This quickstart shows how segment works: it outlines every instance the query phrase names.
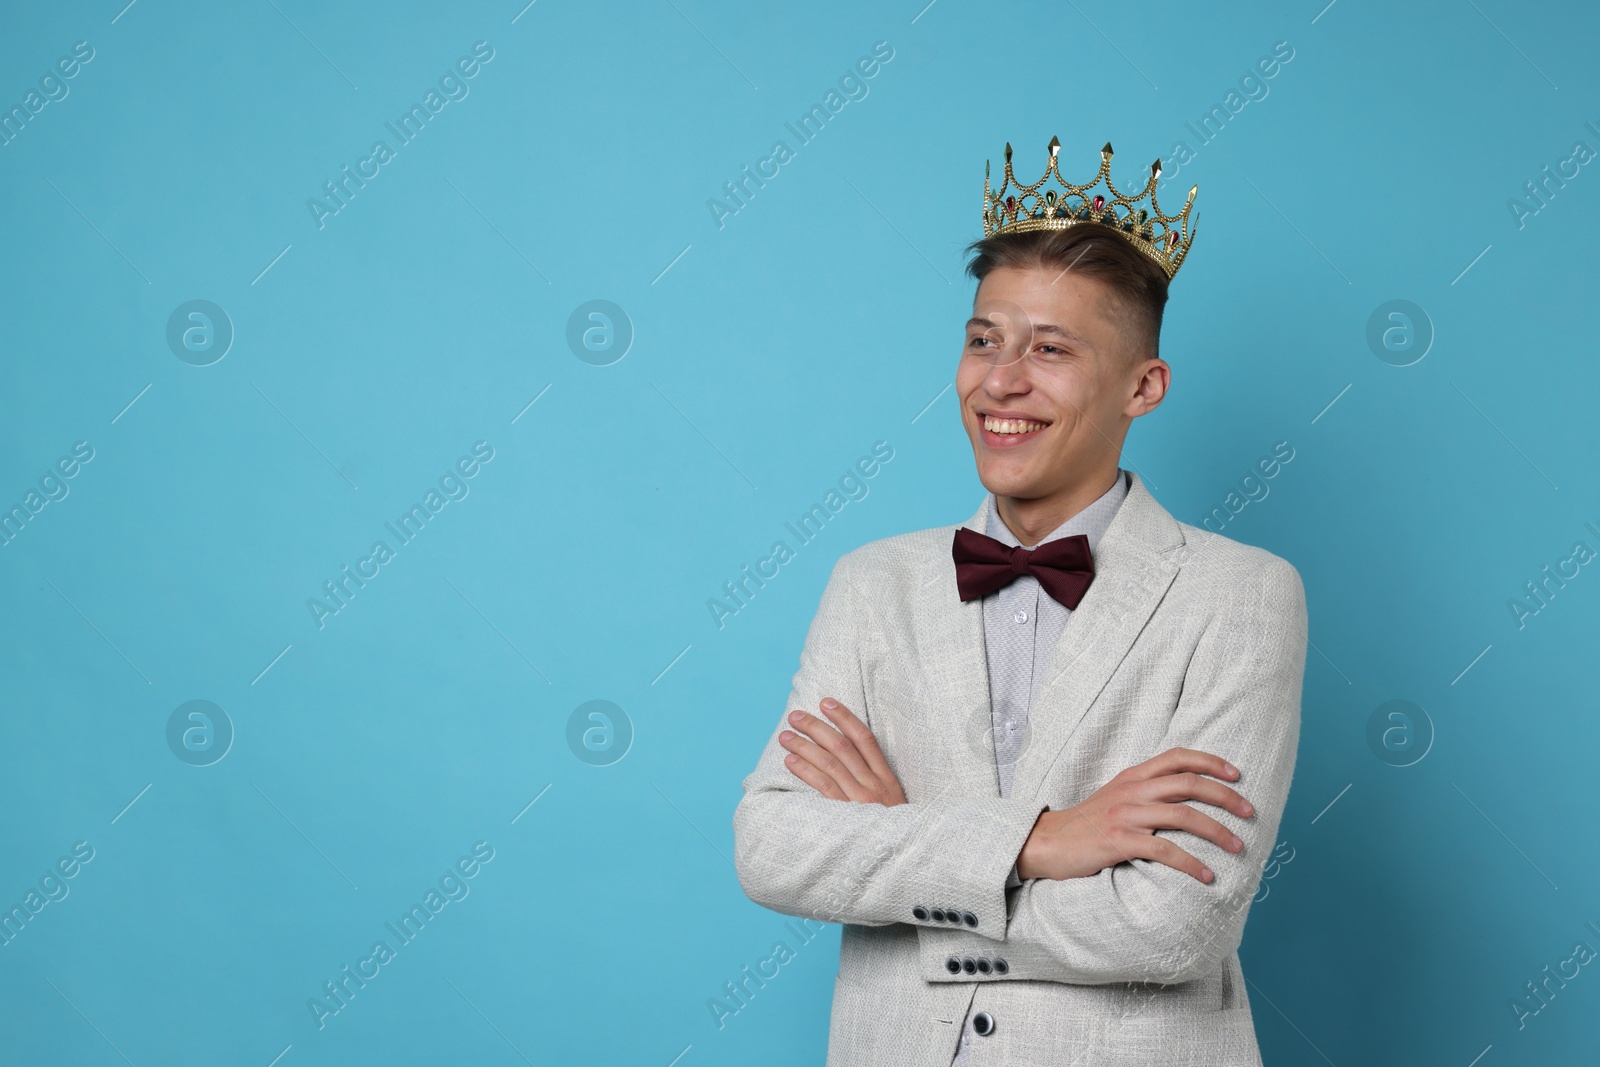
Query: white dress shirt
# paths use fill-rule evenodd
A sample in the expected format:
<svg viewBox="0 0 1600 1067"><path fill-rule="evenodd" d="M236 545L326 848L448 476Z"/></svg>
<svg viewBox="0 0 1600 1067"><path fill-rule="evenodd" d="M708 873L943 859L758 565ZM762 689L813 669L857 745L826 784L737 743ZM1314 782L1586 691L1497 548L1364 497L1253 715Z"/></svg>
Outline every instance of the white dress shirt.
<svg viewBox="0 0 1600 1067"><path fill-rule="evenodd" d="M1045 593L1035 576L1024 574L982 600L986 656L990 687L993 742L1001 798L1008 797L1016 763L1027 746L1030 708L1042 673L1072 611ZM1131 474L1119 468L1119 477L1108 491L1052 531L1039 544L1078 534L1087 536L1091 556L1131 486ZM986 534L1012 547L1021 543L998 515L996 499L990 494ZM970 1019L962 1021L961 1040L951 1067L963 1067L972 1034ZM1007 886L1020 884L1014 867Z"/></svg>

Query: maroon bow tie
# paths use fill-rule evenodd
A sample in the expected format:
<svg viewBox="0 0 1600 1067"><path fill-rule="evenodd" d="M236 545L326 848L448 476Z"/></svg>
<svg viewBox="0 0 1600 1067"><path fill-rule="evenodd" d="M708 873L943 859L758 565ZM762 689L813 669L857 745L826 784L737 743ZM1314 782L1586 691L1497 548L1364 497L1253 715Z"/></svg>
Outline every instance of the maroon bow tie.
<svg viewBox="0 0 1600 1067"><path fill-rule="evenodd" d="M1001 589L1023 574L1031 574L1051 597L1069 609L1075 610L1093 581L1094 566L1086 535L1078 534L1046 542L1031 549L1019 546L1009 546L996 539L963 527L956 530L952 547L959 595L963 602L982 597Z"/></svg>

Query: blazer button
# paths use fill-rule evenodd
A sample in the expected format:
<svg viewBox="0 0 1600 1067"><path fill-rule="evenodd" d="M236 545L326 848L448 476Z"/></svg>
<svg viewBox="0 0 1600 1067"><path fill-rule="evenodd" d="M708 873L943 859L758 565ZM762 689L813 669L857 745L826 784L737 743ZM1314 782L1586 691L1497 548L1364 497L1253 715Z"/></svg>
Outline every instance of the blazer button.
<svg viewBox="0 0 1600 1067"><path fill-rule="evenodd" d="M961 921L959 912L955 909L951 908L946 908L946 920L952 923L958 923Z"/></svg>
<svg viewBox="0 0 1600 1067"><path fill-rule="evenodd" d="M919 905L913 907L912 912L915 918L921 921L926 921L929 917L929 912L926 907Z"/></svg>
<svg viewBox="0 0 1600 1067"><path fill-rule="evenodd" d="M976 973L977 967L973 958L967 957L962 960L961 965L963 971L969 975Z"/></svg>
<svg viewBox="0 0 1600 1067"><path fill-rule="evenodd" d="M931 919L936 922L941 922L945 921L945 914L944 910L936 907L936 908L931 909Z"/></svg>
<svg viewBox="0 0 1600 1067"><path fill-rule="evenodd" d="M973 1018L972 1024L975 1034L986 1037L994 1033L995 1023L991 1015L986 1012L979 1012Z"/></svg>
<svg viewBox="0 0 1600 1067"><path fill-rule="evenodd" d="M987 975L991 973L991 965L990 960L986 957L979 957L976 961L977 968L980 973Z"/></svg>
<svg viewBox="0 0 1600 1067"><path fill-rule="evenodd" d="M949 956L945 962L946 969L949 973L954 974L960 973L962 966L960 959L954 956Z"/></svg>
<svg viewBox="0 0 1600 1067"><path fill-rule="evenodd" d="M969 928L976 928L978 924L978 920L974 914L970 912L962 912L961 919Z"/></svg>
<svg viewBox="0 0 1600 1067"><path fill-rule="evenodd" d="M1009 970L1009 966L1006 960L1002 958L993 958L992 965L995 973L1002 975L1007 974Z"/></svg>

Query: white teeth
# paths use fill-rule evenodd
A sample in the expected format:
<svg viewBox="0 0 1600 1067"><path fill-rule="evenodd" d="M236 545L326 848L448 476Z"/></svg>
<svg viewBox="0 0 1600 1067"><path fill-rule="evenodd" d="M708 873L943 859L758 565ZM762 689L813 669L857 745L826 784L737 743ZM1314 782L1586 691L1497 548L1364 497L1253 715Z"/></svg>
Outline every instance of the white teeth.
<svg viewBox="0 0 1600 1067"><path fill-rule="evenodd" d="M999 419L985 415L984 422L985 429L998 434L1019 434L1043 429L1047 424L1033 421L1012 419Z"/></svg>

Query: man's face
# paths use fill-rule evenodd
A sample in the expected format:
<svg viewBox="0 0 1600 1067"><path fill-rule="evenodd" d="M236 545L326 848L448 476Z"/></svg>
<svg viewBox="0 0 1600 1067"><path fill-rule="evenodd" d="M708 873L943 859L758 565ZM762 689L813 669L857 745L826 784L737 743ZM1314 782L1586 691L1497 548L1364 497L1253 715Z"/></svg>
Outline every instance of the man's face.
<svg viewBox="0 0 1600 1067"><path fill-rule="evenodd" d="M1117 322L1111 304L1116 294L1100 280L1057 269L996 268L985 277L975 294L973 320L967 324L956 381L963 423L972 443L980 482L997 496L1036 499L1071 490L1098 468L1115 468L1130 417L1141 410L1131 399L1147 361L1129 358L1127 346L1135 342Z"/></svg>

